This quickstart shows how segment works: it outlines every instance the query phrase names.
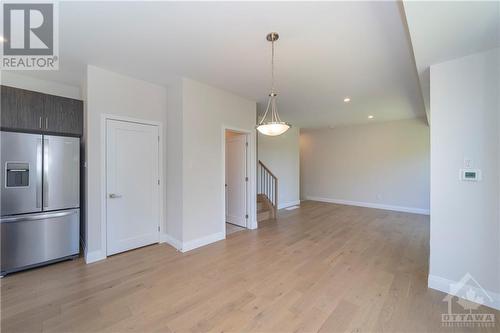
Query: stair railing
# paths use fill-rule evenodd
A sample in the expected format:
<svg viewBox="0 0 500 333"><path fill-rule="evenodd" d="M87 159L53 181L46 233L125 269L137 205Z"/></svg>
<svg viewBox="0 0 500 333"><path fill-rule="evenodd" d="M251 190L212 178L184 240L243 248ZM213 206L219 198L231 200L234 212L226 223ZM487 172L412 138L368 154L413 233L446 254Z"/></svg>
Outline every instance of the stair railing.
<svg viewBox="0 0 500 333"><path fill-rule="evenodd" d="M257 193L265 196L272 207L272 212L273 218L277 218L278 202L278 179L259 159L258 164L258 176Z"/></svg>

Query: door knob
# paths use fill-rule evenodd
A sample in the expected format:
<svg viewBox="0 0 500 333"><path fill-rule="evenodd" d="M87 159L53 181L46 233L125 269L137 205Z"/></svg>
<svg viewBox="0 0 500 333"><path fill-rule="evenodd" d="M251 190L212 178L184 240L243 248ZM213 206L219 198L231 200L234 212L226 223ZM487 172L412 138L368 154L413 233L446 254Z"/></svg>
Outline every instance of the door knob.
<svg viewBox="0 0 500 333"><path fill-rule="evenodd" d="M110 195L109 193L109 198L121 198L122 196L117 194L111 193Z"/></svg>

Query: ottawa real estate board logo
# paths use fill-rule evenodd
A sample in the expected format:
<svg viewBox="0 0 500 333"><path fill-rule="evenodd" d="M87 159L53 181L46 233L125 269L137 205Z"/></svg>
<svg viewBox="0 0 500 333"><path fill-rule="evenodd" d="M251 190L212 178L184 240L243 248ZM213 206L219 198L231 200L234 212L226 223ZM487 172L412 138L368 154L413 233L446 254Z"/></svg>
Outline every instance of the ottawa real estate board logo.
<svg viewBox="0 0 500 333"><path fill-rule="evenodd" d="M469 272L459 282L450 285L450 293L442 300L448 304L448 309L447 313L442 313L441 318L442 326L447 327L476 328L495 328L495 314L489 308L481 305L493 306L494 300L488 293L476 280Z"/></svg>
<svg viewBox="0 0 500 333"><path fill-rule="evenodd" d="M57 70L59 65L58 32L58 9L57 2L43 1L45 2L38 2L2 1L1 9L2 11L1 16L3 19L1 41L1 46L2 50L0 68L3 70Z"/></svg>

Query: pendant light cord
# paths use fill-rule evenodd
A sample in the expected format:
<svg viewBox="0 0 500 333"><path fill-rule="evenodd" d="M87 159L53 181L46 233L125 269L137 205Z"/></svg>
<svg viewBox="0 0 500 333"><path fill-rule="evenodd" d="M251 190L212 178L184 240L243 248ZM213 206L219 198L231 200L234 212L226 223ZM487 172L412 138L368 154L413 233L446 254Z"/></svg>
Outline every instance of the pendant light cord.
<svg viewBox="0 0 500 333"><path fill-rule="evenodd" d="M280 121L279 117L277 113L276 101L275 82L274 58L275 54L275 39L273 34L272 40L271 65L272 83L271 92L271 96L270 100L271 104L271 120L272 122L276 122Z"/></svg>
<svg viewBox="0 0 500 333"><path fill-rule="evenodd" d="M274 57L275 51L274 44L275 42L273 37L272 46L272 57L271 61L272 73L272 82L271 93L274 93L275 83L274 66Z"/></svg>

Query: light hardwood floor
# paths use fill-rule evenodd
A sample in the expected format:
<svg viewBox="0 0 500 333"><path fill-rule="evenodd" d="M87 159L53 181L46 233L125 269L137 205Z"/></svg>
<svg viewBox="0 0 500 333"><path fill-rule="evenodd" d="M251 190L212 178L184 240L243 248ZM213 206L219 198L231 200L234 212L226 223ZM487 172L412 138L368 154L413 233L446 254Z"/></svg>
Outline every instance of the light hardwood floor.
<svg viewBox="0 0 500 333"><path fill-rule="evenodd" d="M245 228L232 224L228 223L226 223L226 235L229 235L233 233L246 230Z"/></svg>
<svg viewBox="0 0 500 333"><path fill-rule="evenodd" d="M427 216L305 201L300 209L280 212L279 220L266 222L258 230L238 232L228 236L226 240L183 254L164 244L151 246L111 257L101 262L85 265L82 259L61 263L8 276L1 280L1 332L126 332L343 332L460 332L465 331L500 332L499 312L483 307L480 311L496 313L496 329L441 328L441 314L447 311L443 293L426 289L429 248L429 220Z"/></svg>

